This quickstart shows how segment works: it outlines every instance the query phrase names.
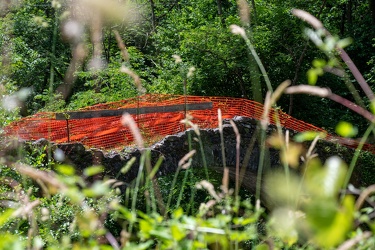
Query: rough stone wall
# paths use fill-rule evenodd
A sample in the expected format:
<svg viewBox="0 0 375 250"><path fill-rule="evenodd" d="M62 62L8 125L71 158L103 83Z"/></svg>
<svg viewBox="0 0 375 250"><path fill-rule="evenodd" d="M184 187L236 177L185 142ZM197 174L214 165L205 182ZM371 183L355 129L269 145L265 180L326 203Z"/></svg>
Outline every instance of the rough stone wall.
<svg viewBox="0 0 375 250"><path fill-rule="evenodd" d="M88 167L94 165L102 165L105 169L104 175L129 183L137 176L141 154L139 150L135 148L125 148L120 152L107 152L97 149L87 149L80 143L65 143L63 144L52 144L52 153L58 149L62 150L65 155L64 163L74 165L79 172ZM151 156L151 163L153 167L161 156L163 161L157 174L160 176L175 172L178 166L179 161L189 150L188 136L190 133L191 139L191 148L197 151L193 158L191 167L198 168L203 168L203 163L200 145L196 140L197 136L193 129L188 129L187 131L172 135L166 137L149 148ZM245 155L249 153L249 159L246 166L248 176L253 176L257 169L259 162L259 155L260 151L257 130L257 121L251 118L239 117L235 117L233 120L237 127L241 136L240 153L240 167L244 164ZM204 154L208 167L219 169L223 167L221 148L221 141L218 129L205 129L200 131L200 138L202 142ZM233 169L236 164L236 136L233 129L228 120L223 120L223 131L226 165ZM348 163L353 155L353 149L338 150L338 145L324 141L320 141L315 150L323 162L328 157L337 153ZM270 168L274 168L280 166L279 155L277 150L271 149L266 149L265 166ZM136 161L125 175L119 172L131 158L136 157ZM49 143L44 139L40 139L32 143L31 146L42 146ZM267 133L268 136L275 130L275 126L269 126ZM248 152L249 145L253 138L256 140L252 149ZM289 134L294 135L293 130ZM306 147L310 146L306 143Z"/></svg>
<svg viewBox="0 0 375 250"><path fill-rule="evenodd" d="M106 152L96 149L85 149L83 145L79 143L67 143L54 145L54 147L61 149L65 154L66 158L66 163L75 165L80 170L92 165L102 165L105 169L105 174L114 177L118 176L119 179L125 182L130 182L135 178L138 172L139 161L141 153L138 149L132 148L126 148L120 152ZM180 159L189 152L188 133L191 137L191 148L197 151L193 157L192 166L196 168L203 167L203 161L199 142L195 139L199 138L192 128L187 131L168 136L163 139L149 148L151 153L151 162L153 167L161 156L163 160L157 175L164 175L176 171ZM202 142L204 154L208 167L223 167L221 148L221 141L218 129L206 129L200 131L200 138ZM249 118L237 117L233 119L238 129L241 136L240 153L240 167L244 163L244 159L251 140L256 130L256 121ZM236 164L236 136L232 127L227 120L224 120L223 131L226 165L233 168ZM246 167L250 171L255 172L259 162L259 143L256 141L250 153L250 157ZM279 159L277 150L269 150L269 158L268 166L274 167L279 165ZM136 157L136 161L126 175L119 174L121 169L132 157ZM269 128L270 132L274 128Z"/></svg>

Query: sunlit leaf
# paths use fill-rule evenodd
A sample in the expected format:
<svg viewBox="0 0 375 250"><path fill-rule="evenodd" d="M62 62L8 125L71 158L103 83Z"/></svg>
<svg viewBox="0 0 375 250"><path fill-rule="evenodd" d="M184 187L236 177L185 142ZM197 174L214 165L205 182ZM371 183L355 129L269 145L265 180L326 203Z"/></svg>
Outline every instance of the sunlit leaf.
<svg viewBox="0 0 375 250"><path fill-rule="evenodd" d="M343 121L340 121L336 127L336 133L340 135L340 136L347 137L352 137L356 136L358 132L358 128L352 125L351 123Z"/></svg>
<svg viewBox="0 0 375 250"><path fill-rule="evenodd" d="M87 188L83 190L83 194L88 197L96 197L101 196L106 194L110 191L108 185L105 184L105 183L98 181L97 181L89 188Z"/></svg>
<svg viewBox="0 0 375 250"><path fill-rule="evenodd" d="M310 131L307 131L296 134L293 138L295 140L293 141L299 142L310 141L314 140L318 135L319 137L320 138L325 138L326 136L326 134L322 132Z"/></svg>
<svg viewBox="0 0 375 250"><path fill-rule="evenodd" d="M318 230L322 230L331 226L335 218L337 210L337 203L335 200L331 199L326 199L320 198L318 199L312 199L310 203L308 205L306 211L306 216L309 223L314 229Z"/></svg>
<svg viewBox="0 0 375 250"><path fill-rule="evenodd" d="M339 40L336 45L338 46L336 47L343 48L344 48L350 45L351 43L352 45L353 39L351 38L346 38Z"/></svg>
<svg viewBox="0 0 375 250"><path fill-rule="evenodd" d="M282 137L275 133L276 134L271 135L267 140L267 144L272 147L277 149L281 149L283 145L285 142Z"/></svg>
<svg viewBox="0 0 375 250"><path fill-rule="evenodd" d="M89 167L85 169L84 168L83 174L84 172L84 175L88 176L92 176L103 172L104 170L105 169L101 166L91 166L93 167Z"/></svg>
<svg viewBox="0 0 375 250"><path fill-rule="evenodd" d="M140 232L142 233L142 237L148 238L149 236L150 238L150 232L153 228L152 224L149 221L145 220L140 220L139 222Z"/></svg>
<svg viewBox="0 0 375 250"><path fill-rule="evenodd" d="M312 63L312 65L316 68L324 68L322 67L326 66L326 61L323 59L314 59Z"/></svg>
<svg viewBox="0 0 375 250"><path fill-rule="evenodd" d="M174 219L178 219L182 217L180 216L183 216L184 212L182 208L180 207L173 212L173 217Z"/></svg>
<svg viewBox="0 0 375 250"><path fill-rule="evenodd" d="M69 165L58 165L55 167L57 172L61 174L69 176L73 176L75 173L75 168L73 166Z"/></svg>
<svg viewBox="0 0 375 250"><path fill-rule="evenodd" d="M176 224L172 224L170 228L172 236L174 240L179 241L185 237L186 235L186 234L185 230L184 230L177 225Z"/></svg>
<svg viewBox="0 0 375 250"><path fill-rule="evenodd" d="M375 114L375 101L372 101L370 104L370 109L373 114Z"/></svg>
<svg viewBox="0 0 375 250"><path fill-rule="evenodd" d="M283 172L275 172L267 175L265 181L265 190L269 199L275 206L293 205L298 203L296 202L300 199L301 191L302 193L300 179L296 176L291 174L287 178Z"/></svg>
<svg viewBox="0 0 375 250"><path fill-rule="evenodd" d="M310 194L314 199L327 198L335 198L338 194L342 187L346 175L347 167L344 161L338 157L334 156L327 159L323 167L318 159L312 160L309 164L306 169L305 178L305 185L307 189Z"/></svg>
<svg viewBox="0 0 375 250"><path fill-rule="evenodd" d="M150 248L154 243L154 241L153 240L149 240L147 241L142 243L136 242L137 243L132 243L128 242L124 248L121 249L123 250L143 250L150 249Z"/></svg>
<svg viewBox="0 0 375 250"><path fill-rule="evenodd" d="M255 250L269 250L270 249L269 245L268 245L264 243L260 244L255 247Z"/></svg>
<svg viewBox="0 0 375 250"><path fill-rule="evenodd" d="M351 196L345 196L342 207L336 210L337 211L331 223L328 227L319 227L315 228L316 230L316 236L314 237L314 241L321 246L325 248L330 248L335 246L343 242L347 234L352 227L354 218L354 198Z"/></svg>
<svg viewBox="0 0 375 250"><path fill-rule="evenodd" d="M21 250L25 249L25 247L24 245L26 241L22 240L21 237L14 235L13 235L9 233L3 232L4 233L0 234L0 243L1 249L17 250Z"/></svg>
<svg viewBox="0 0 375 250"><path fill-rule="evenodd" d="M315 85L318 79L318 76L315 70L315 69L312 68L307 71L307 75L308 83L311 85Z"/></svg>
<svg viewBox="0 0 375 250"><path fill-rule="evenodd" d="M295 168L299 166L299 161L301 153L302 155L303 149L302 145L295 143L289 143L287 148L283 149L281 153L280 152L281 161L285 163L291 167Z"/></svg>
<svg viewBox="0 0 375 250"><path fill-rule="evenodd" d="M270 218L271 229L275 236L277 236L289 246L290 246L297 242L298 238L298 233L296 228L296 224L298 219L295 213L295 211L285 208L279 208L272 212L271 220Z"/></svg>
<svg viewBox="0 0 375 250"><path fill-rule="evenodd" d="M236 226L237 225L245 226L249 224L254 223L256 222L256 218L254 217L247 217L249 218L243 217L235 217L237 218L233 218L233 222Z"/></svg>
<svg viewBox="0 0 375 250"><path fill-rule="evenodd" d="M340 158L336 156L335 156L328 158L324 166L323 184L322 182L324 195L328 197L334 197L338 194L341 189L344 182L347 170L347 166L345 162Z"/></svg>
<svg viewBox="0 0 375 250"><path fill-rule="evenodd" d="M0 227L2 227L11 217L14 211L14 209L9 209L5 210L5 211L1 213L0 218Z"/></svg>

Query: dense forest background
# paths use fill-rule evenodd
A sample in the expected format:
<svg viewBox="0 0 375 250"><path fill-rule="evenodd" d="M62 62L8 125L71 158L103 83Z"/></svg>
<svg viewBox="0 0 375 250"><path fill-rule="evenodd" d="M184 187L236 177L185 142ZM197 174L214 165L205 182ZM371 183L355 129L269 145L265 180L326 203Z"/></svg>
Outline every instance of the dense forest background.
<svg viewBox="0 0 375 250"><path fill-rule="evenodd" d="M228 28L230 24L244 25L264 65L274 87L288 78L294 85L307 83L306 72L313 67L313 59L327 59L305 36L304 29L307 25L291 15L290 10L296 8L305 10L321 19L327 29L341 38L352 37L352 43L346 50L371 86L375 86L375 0L346 0L298 1L250 0L251 14L247 20L240 20L237 2L233 0L200 1L168 0L164 1L148 0L127 1L132 3L122 18L126 22L114 22L106 15L93 17L83 9L71 9L71 1L26 0L18 2L6 1L1 5L0 31L1 83L11 92L25 87L31 93L21 111L22 115L29 115L42 110L74 109L97 103L119 100L140 94L131 77L121 72L119 68L124 65L140 76L143 88L141 92L183 94L185 83L187 93L193 95L203 95L241 97L263 101L266 89L262 76L241 37L233 35ZM367 125L360 117L343 107L328 100L306 95L286 96L279 101L280 108L295 117L332 131L338 121L343 120L354 123L363 131ZM328 87L335 93L354 101L352 94L347 87L353 80L327 73L318 78L317 85ZM176 63L177 54L183 61ZM190 78L185 77L189 71L193 73ZM121 50L121 39L125 47ZM364 95L358 90L359 95Z"/></svg>

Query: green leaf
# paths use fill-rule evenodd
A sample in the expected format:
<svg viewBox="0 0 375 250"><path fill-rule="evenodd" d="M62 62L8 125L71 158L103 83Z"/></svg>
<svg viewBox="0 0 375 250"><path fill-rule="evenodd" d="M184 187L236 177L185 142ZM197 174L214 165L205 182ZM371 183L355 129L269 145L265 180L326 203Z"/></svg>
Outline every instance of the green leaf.
<svg viewBox="0 0 375 250"><path fill-rule="evenodd" d="M335 246L339 244L344 241L347 234L352 227L354 218L354 210L355 202L353 196L346 196L343 201L343 206L339 209L335 210L337 211L335 216L329 227L323 228L315 228L317 229L316 233L315 240L319 245L325 248L330 248Z"/></svg>
<svg viewBox="0 0 375 250"><path fill-rule="evenodd" d="M338 46L336 47L343 48L344 48L350 45L351 43L352 45L353 39L351 38L346 38L339 40L336 45Z"/></svg>
<svg viewBox="0 0 375 250"><path fill-rule="evenodd" d="M174 219L178 219L182 217L180 216L183 216L184 212L182 208L180 207L174 211L172 216Z"/></svg>
<svg viewBox="0 0 375 250"><path fill-rule="evenodd" d="M325 196L330 197L336 197L341 189L344 182L347 170L347 166L345 162L340 158L338 156L334 156L327 159L324 165L323 172L324 173L323 178L323 192Z"/></svg>
<svg viewBox="0 0 375 250"><path fill-rule="evenodd" d="M322 132L312 131L307 131L299 133L298 134L294 136L294 140L297 142L311 141L315 139L318 135L320 139L321 138L325 138L326 136L326 134Z"/></svg>
<svg viewBox="0 0 375 250"><path fill-rule="evenodd" d="M73 176L75 173L75 168L73 166L69 165L57 165L56 167L56 171L61 174L69 176Z"/></svg>
<svg viewBox="0 0 375 250"><path fill-rule="evenodd" d="M374 115L375 113L375 101L372 101L370 104L370 110Z"/></svg>
<svg viewBox="0 0 375 250"><path fill-rule="evenodd" d="M307 71L307 76L309 85L315 85L318 79L318 77L317 73L315 69L312 68Z"/></svg>
<svg viewBox="0 0 375 250"><path fill-rule="evenodd" d="M171 233L174 240L179 241L183 239L184 237L185 239L186 234L185 230L184 230L176 224L172 224L174 225L171 225L170 230L171 228Z"/></svg>
<svg viewBox="0 0 375 250"><path fill-rule="evenodd" d="M143 243L132 243L128 242L123 250L143 250L150 249L150 248L154 243L154 241L153 240L149 240Z"/></svg>
<svg viewBox="0 0 375 250"><path fill-rule="evenodd" d="M327 62L323 59L314 59L312 63L312 65L316 68L324 68L322 67L326 66Z"/></svg>
<svg viewBox="0 0 375 250"><path fill-rule="evenodd" d="M260 244L255 247L255 250L269 250L270 249L268 245L264 243Z"/></svg>
<svg viewBox="0 0 375 250"><path fill-rule="evenodd" d="M19 237L18 236L7 233L2 233L0 236L1 249L3 249L8 250L6 249L13 250L21 250L25 249L25 245L24 247L26 241L23 240Z"/></svg>
<svg viewBox="0 0 375 250"><path fill-rule="evenodd" d="M102 166L91 166L93 167L89 167L85 169L84 169L83 173L85 174L83 175L89 176L87 177L91 176L101 173L105 170L104 169Z"/></svg>
<svg viewBox="0 0 375 250"><path fill-rule="evenodd" d="M95 197L102 196L108 193L109 193L110 189L109 191L108 185L100 181L96 181L90 188L83 189L83 194L88 197Z"/></svg>
<svg viewBox="0 0 375 250"><path fill-rule="evenodd" d="M336 133L340 135L340 136L347 137L353 137L357 135L358 131L357 127L353 126L351 123L343 121L340 121L336 127Z"/></svg>
<svg viewBox="0 0 375 250"><path fill-rule="evenodd" d="M1 213L0 218L0 227L2 227L11 217L14 211L14 209L9 209L5 210L5 211Z"/></svg>

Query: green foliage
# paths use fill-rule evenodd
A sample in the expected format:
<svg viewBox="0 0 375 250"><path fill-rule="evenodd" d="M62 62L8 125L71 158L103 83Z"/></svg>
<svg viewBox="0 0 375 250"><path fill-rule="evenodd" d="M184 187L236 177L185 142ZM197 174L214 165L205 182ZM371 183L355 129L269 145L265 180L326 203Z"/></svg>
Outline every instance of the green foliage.
<svg viewBox="0 0 375 250"><path fill-rule="evenodd" d="M9 124L11 122L19 118L19 110L20 106L23 96L24 95L19 93L21 92L17 92L18 88L17 87L13 82L9 81L3 81L5 82L0 84L0 100L2 105L0 105L0 128L2 128Z"/></svg>
<svg viewBox="0 0 375 250"><path fill-rule="evenodd" d="M204 169L200 172L188 169L171 176L154 178L159 164L149 173L147 151L141 155L138 175L133 184L126 184L105 175L103 167L94 165L80 172L70 165L59 165L51 159L49 145L25 150L16 149L17 156L1 155L0 210L0 245L5 249L152 249L241 249L269 249L274 247L281 249L327 249L352 243L359 249L373 249L375 244L374 236L375 230L373 199L374 186L357 191L359 198L343 193L356 165L361 167L360 180L367 185L373 184L374 155L356 151L348 168L342 159L333 155L323 165L310 150L304 155L301 145L281 136L280 130L278 135L269 138L267 143L279 149L284 172L268 175L263 190L257 189L268 211L241 193L241 198L225 185L226 179L209 172L203 160ZM64 20L69 1L26 0L0 18L1 77L2 117L0 121L3 126L18 117L17 113L32 87L34 94L26 103L34 111L42 109L56 111L64 108L75 109L98 103L119 100L139 94L139 89L134 84L135 79L121 72L122 66L130 69L142 78L141 82L149 92L242 96L251 96L251 92L264 93L266 88L242 38L230 34L229 25L241 23L234 1L139 1L148 6L143 14L151 16L152 21L142 20L144 26L125 27L121 25L97 27L104 39L85 47L88 57L80 58L82 69L75 68L72 77L76 79L72 94L65 99L55 90L66 80L64 75L73 59L68 44L60 41L58 17ZM370 15L363 15L368 7L364 1L324 1L325 6L318 6L315 1L271 1L254 1L250 23L242 23L275 87L285 79L292 78L294 86L307 80L310 84L331 88L333 92L352 100L357 92L347 88L354 81L350 75L340 79L323 73L329 68L337 67L345 73L350 72L338 62L334 48L347 46L350 40L325 35L316 30L301 31L301 22L290 15L290 8L301 8L321 16L327 28L344 37L353 36L355 43L347 48L364 71L369 84L374 82L374 58L371 50L373 30L369 30ZM339 120L336 133L350 138L366 129L365 142L372 129L347 110L333 105L328 101L304 96L294 100L294 113L304 120L333 130ZM106 66L101 70L93 70L89 60L102 41ZM117 27L131 60L120 53L112 31ZM323 135L306 132L295 137L297 141L307 141ZM311 50L305 36L313 40L321 51ZM365 99L363 106L374 112L374 104ZM265 149L261 146L260 165L264 163ZM127 172L135 162L134 158L122 171ZM333 153L332 147L327 147L324 157ZM287 107L288 100L281 98L280 105ZM260 169L258 183L262 182L263 174ZM83 43L89 34L81 33ZM263 134L261 145L265 145L265 130ZM335 153L346 156L346 150ZM94 38L95 27L90 34Z"/></svg>

